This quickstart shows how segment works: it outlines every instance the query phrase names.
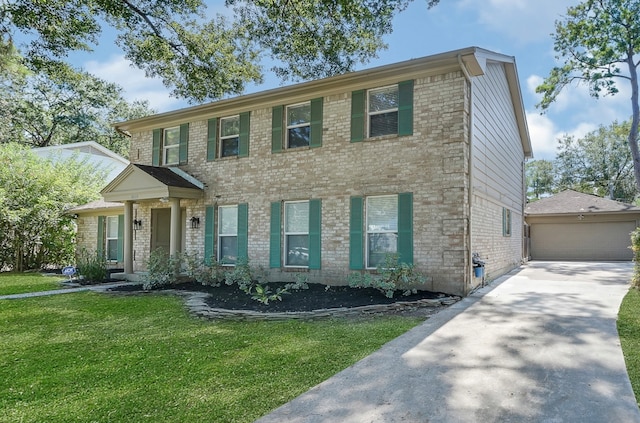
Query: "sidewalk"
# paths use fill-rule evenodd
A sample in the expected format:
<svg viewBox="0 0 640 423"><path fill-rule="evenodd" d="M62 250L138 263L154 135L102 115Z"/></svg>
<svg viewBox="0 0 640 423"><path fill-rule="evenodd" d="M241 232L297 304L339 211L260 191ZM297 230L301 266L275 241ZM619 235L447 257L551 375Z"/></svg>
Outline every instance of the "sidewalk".
<svg viewBox="0 0 640 423"><path fill-rule="evenodd" d="M373 354L260 419L256 423L380 423L403 422L415 423L494 422L640 422L640 413L629 382L616 328L616 318L620 303L627 291L633 263L569 263L533 262L499 280L437 314L421 325L387 344Z"/></svg>

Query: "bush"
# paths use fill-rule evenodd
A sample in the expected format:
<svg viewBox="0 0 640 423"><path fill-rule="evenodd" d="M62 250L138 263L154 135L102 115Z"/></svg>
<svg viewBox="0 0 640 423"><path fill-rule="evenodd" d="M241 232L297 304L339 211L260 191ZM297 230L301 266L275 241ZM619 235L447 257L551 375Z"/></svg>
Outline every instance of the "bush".
<svg viewBox="0 0 640 423"><path fill-rule="evenodd" d="M186 270L187 276L206 286L218 287L225 279L225 269L219 262L212 260L201 259L196 255L183 254L183 262Z"/></svg>
<svg viewBox="0 0 640 423"><path fill-rule="evenodd" d="M159 248L151 252L147 265L148 274L143 279L143 289L148 290L160 288L177 282L177 278L181 264L181 255L171 256L162 248Z"/></svg>
<svg viewBox="0 0 640 423"><path fill-rule="evenodd" d="M634 254L634 270L632 280L632 287L636 288L640 288L640 228L636 228L631 234L631 248Z"/></svg>
<svg viewBox="0 0 640 423"><path fill-rule="evenodd" d="M377 267L377 274L363 273L352 273L348 278L349 287L362 288L373 288L378 290L384 294L387 298L393 298L396 291L401 290L403 295L407 296L417 292L417 286L426 284L426 277L415 271L414 266L409 264L398 262L398 256L395 254L386 254L384 262Z"/></svg>
<svg viewBox="0 0 640 423"><path fill-rule="evenodd" d="M83 279L82 283L96 283L103 282L107 277L107 264L105 256L97 251L90 252L85 249L83 249L78 255L76 260L77 262L78 273Z"/></svg>

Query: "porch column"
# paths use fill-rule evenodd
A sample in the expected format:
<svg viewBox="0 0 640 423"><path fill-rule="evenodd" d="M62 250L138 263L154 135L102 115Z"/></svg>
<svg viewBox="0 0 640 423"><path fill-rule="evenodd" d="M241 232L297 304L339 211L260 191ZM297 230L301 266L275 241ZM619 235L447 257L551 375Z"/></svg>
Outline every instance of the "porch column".
<svg viewBox="0 0 640 423"><path fill-rule="evenodd" d="M124 201L124 246L123 250L124 254L124 274L134 274L133 267L133 201Z"/></svg>
<svg viewBox="0 0 640 423"><path fill-rule="evenodd" d="M170 236L170 249L169 254L173 256L180 251L181 241L181 231L182 227L181 220L180 198L170 198L171 208Z"/></svg>

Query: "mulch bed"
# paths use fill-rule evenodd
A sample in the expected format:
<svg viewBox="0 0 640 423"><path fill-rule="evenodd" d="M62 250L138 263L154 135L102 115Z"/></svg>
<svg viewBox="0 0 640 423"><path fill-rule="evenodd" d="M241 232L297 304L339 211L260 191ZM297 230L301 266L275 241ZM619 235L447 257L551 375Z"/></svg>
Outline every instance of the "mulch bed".
<svg viewBox="0 0 640 423"><path fill-rule="evenodd" d="M249 310L267 312L300 312L336 308L347 308L371 305L417 301L423 299L434 299L444 297L444 294L427 291L420 291L416 294L408 296L403 296L401 291L397 292L393 298L388 298L378 290L371 288L353 288L346 286L329 286L318 284L309 284L309 289L297 291L282 295L282 301L274 300L264 305L240 290L235 285L231 286L223 284L219 287L204 286L193 281L167 287L169 289L202 292L210 294L205 301L210 307L232 310ZM129 291L140 290L139 286L126 286L112 289L116 291ZM285 283L269 283L268 287L274 292Z"/></svg>

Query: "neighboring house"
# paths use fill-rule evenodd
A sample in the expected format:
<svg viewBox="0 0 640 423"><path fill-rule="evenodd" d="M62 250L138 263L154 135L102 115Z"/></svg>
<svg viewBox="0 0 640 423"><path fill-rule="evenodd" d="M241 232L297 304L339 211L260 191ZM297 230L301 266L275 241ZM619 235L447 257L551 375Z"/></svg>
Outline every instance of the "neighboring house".
<svg viewBox="0 0 640 423"><path fill-rule="evenodd" d="M630 234L640 223L640 207L570 190L566 190L550 197L544 198L529 204L525 209L526 222L529 227L530 237L530 255L532 260L633 260L633 253L630 247Z"/></svg>
<svg viewBox="0 0 640 423"><path fill-rule="evenodd" d="M299 272L307 273L311 282L345 284L349 273L373 271L388 253L397 253L401 261L412 264L429 278L425 289L465 295L482 281L473 275L472 254L476 252L487 261L486 276L492 279L518 266L523 259L524 162L532 153L514 58L473 47L174 111L116 124L117 130L131 133L131 164L101 192L106 201L124 203L123 231L123 266L129 278L145 270L150 251L162 247L172 253L187 252L232 265L241 257L247 257L252 265L268 268L270 280L292 281Z"/></svg>

